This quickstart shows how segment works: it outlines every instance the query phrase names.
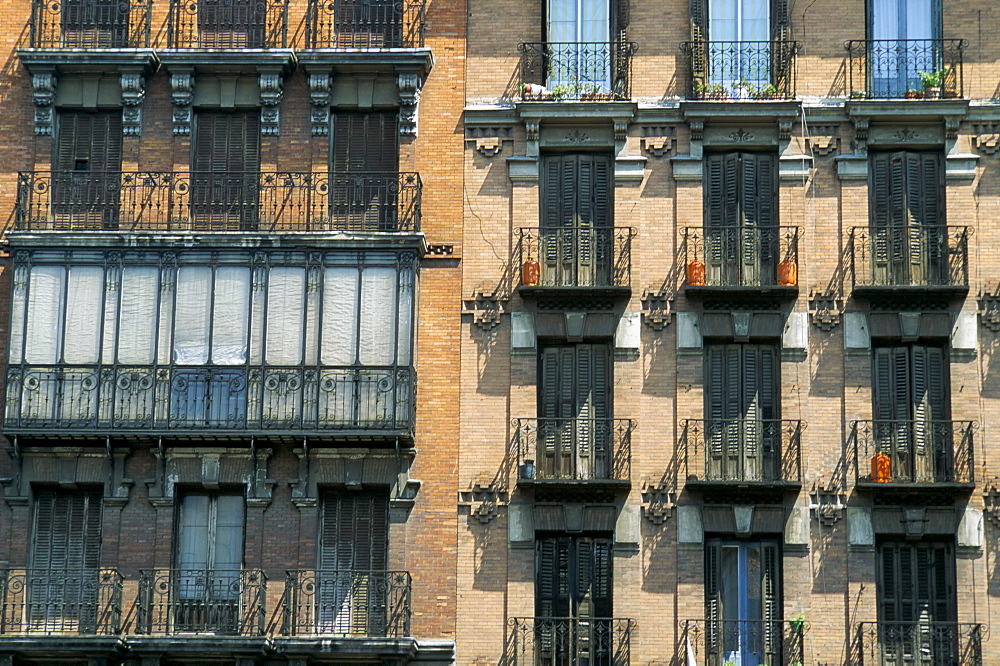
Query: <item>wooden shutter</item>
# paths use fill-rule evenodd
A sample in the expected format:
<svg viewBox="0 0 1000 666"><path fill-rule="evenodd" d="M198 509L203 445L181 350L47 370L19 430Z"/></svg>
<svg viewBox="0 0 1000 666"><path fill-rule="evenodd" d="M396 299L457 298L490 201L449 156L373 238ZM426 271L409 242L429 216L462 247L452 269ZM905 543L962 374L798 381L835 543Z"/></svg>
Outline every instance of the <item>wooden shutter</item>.
<svg viewBox="0 0 1000 666"><path fill-rule="evenodd" d="M720 578L722 554L722 544L718 540L708 541L705 551L705 593L706 653L710 655L719 653L722 636L721 632L722 606Z"/></svg>
<svg viewBox="0 0 1000 666"><path fill-rule="evenodd" d="M611 617L613 613L611 541L607 538L583 536L576 537L562 536L547 536L536 540L536 614L540 617L582 618Z"/></svg>
<svg viewBox="0 0 1000 666"><path fill-rule="evenodd" d="M95 112L60 112L54 158L53 208L56 224L63 228L112 228L116 226L119 214L122 126L120 111L99 111Z"/></svg>
<svg viewBox="0 0 1000 666"><path fill-rule="evenodd" d="M783 633L781 603L781 578L780 555L778 545L772 542L763 542L761 546L762 566L762 579L761 583L762 601L762 612L761 616L764 621L764 651L768 654L780 654L781 650Z"/></svg>
<svg viewBox="0 0 1000 666"><path fill-rule="evenodd" d="M265 4L256 0L199 0L197 5L200 46L207 48L260 48L265 46L265 31L267 23Z"/></svg>
<svg viewBox="0 0 1000 666"><path fill-rule="evenodd" d="M219 230L251 230L256 228L260 164L259 111L197 112L191 180L191 203L196 228Z"/></svg>
<svg viewBox="0 0 1000 666"><path fill-rule="evenodd" d="M398 216L398 116L396 112L341 112L333 115L333 124L331 157L331 208L334 227L354 230L391 231L395 229Z"/></svg>
<svg viewBox="0 0 1000 666"><path fill-rule="evenodd" d="M775 283L777 267L776 257L778 252L776 160L774 155L766 153L740 155L741 168L739 197L741 202L740 258L742 266L742 285L769 285Z"/></svg>

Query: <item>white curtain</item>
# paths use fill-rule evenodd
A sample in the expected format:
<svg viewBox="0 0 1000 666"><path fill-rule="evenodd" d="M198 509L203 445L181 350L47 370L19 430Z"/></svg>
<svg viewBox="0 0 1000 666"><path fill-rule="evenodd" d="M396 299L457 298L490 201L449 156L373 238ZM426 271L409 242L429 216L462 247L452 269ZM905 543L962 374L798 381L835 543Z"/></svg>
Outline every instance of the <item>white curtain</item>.
<svg viewBox="0 0 1000 666"><path fill-rule="evenodd" d="M935 71L942 66L930 43L916 43L896 44L897 40L930 40L937 37L937 27L934 14L936 0L872 0L871 11L871 39L877 40L870 55L875 96L900 96L910 89L920 89L918 71Z"/></svg>
<svg viewBox="0 0 1000 666"><path fill-rule="evenodd" d="M69 271L66 305L66 314L64 352L65 363L78 364L97 364L100 360L102 311L104 284L104 269L99 266L72 266Z"/></svg>
<svg viewBox="0 0 1000 666"><path fill-rule="evenodd" d="M205 266L185 266L178 269L176 292L174 347L174 362L183 365L203 365L209 362L209 333L212 281L212 268Z"/></svg>
<svg viewBox="0 0 1000 666"><path fill-rule="evenodd" d="M410 365L414 339L413 328L415 285L415 272L411 269L400 270L399 279L397 349L397 362L401 365Z"/></svg>
<svg viewBox="0 0 1000 666"><path fill-rule="evenodd" d="M10 339L9 354L9 362L14 363L21 363L24 350L24 329L25 311L27 303L27 287L26 280L19 280L15 274L13 295L11 307L11 326L9 334ZM24 269L14 269L19 271Z"/></svg>
<svg viewBox="0 0 1000 666"><path fill-rule="evenodd" d="M27 328L25 336L25 361L29 363L42 364L51 364L57 362L60 334L62 326L62 312L64 301L64 281L65 269L58 266L39 266L31 268L27 308Z"/></svg>
<svg viewBox="0 0 1000 666"><path fill-rule="evenodd" d="M360 271L356 267L327 268L324 276L323 299L323 317L321 329L321 363L325 365L350 365L355 362L357 341L357 320Z"/></svg>
<svg viewBox="0 0 1000 666"><path fill-rule="evenodd" d="M608 92L610 88L610 51L607 45L610 41L610 17L608 0L548 0L548 41L555 50L550 54L549 75L549 87L577 83L585 86L596 85L599 89L593 92ZM590 87L571 92L591 92Z"/></svg>
<svg viewBox="0 0 1000 666"><path fill-rule="evenodd" d="M397 310L396 303L396 270L392 267L367 267L362 271L361 286L361 304L359 350L359 362L363 365L391 365L394 361L395 323Z"/></svg>
<svg viewBox="0 0 1000 666"><path fill-rule="evenodd" d="M118 348L118 357L120 362L134 364L152 364L156 333L156 306L159 289L159 269L155 267L141 266L129 266L124 269L122 280Z"/></svg>
<svg viewBox="0 0 1000 666"><path fill-rule="evenodd" d="M745 81L758 86L770 83L770 0L710 0L708 10L708 33L710 42L723 42L709 46L710 83L722 85L732 92L736 84Z"/></svg>
<svg viewBox="0 0 1000 666"><path fill-rule="evenodd" d="M287 267L275 267L270 270L268 285L265 362L272 365L294 365L302 362L302 355L304 328L305 270L301 268Z"/></svg>
<svg viewBox="0 0 1000 666"><path fill-rule="evenodd" d="M236 365L245 363L247 354L247 336L249 313L250 273L249 269L236 267L222 267L217 270L215 284L215 297L212 332L212 362L221 365Z"/></svg>

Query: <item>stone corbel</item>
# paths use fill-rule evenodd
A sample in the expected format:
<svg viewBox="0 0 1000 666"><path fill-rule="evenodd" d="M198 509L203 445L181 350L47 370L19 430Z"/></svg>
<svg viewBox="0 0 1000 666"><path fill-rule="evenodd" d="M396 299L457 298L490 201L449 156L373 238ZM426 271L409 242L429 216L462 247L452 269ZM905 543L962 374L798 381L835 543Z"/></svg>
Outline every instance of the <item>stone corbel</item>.
<svg viewBox="0 0 1000 666"><path fill-rule="evenodd" d="M869 127L869 118L865 117L857 117L854 119L855 135L855 141L854 152L859 155L863 156L867 154L868 147Z"/></svg>
<svg viewBox="0 0 1000 666"><path fill-rule="evenodd" d="M417 136L418 128L418 108L422 84L423 83L421 74L417 72L400 72L397 76L400 109L399 114L399 131L401 135Z"/></svg>
<svg viewBox="0 0 1000 666"><path fill-rule="evenodd" d="M820 290L816 289L811 292L808 301L809 313L811 322L823 331L828 332L840 324L844 309L844 299L831 288Z"/></svg>
<svg viewBox="0 0 1000 666"><path fill-rule="evenodd" d="M508 310L509 300L495 293L487 293L484 289L476 292L474 298L463 300L463 314L471 314L473 318L473 323L485 332L489 332L499 326L503 315Z"/></svg>
<svg viewBox="0 0 1000 666"><path fill-rule="evenodd" d="M991 290L988 288L981 293L978 300L980 320L983 326L995 333L1000 333L1000 282Z"/></svg>
<svg viewBox="0 0 1000 666"><path fill-rule="evenodd" d="M309 98L311 106L310 119L312 136L325 136L329 135L331 101L333 77L330 73L311 73L308 77Z"/></svg>
<svg viewBox="0 0 1000 666"><path fill-rule="evenodd" d="M652 288L645 290L641 298L642 308L642 321L653 330L658 332L663 330L671 321L672 303L674 299L674 294L662 288Z"/></svg>
<svg viewBox="0 0 1000 666"><path fill-rule="evenodd" d="M846 495L837 488L818 485L810 495L810 509L814 517L824 526L831 527L844 517L846 506Z"/></svg>
<svg viewBox="0 0 1000 666"><path fill-rule="evenodd" d="M787 141L791 139L791 135L793 123L791 119L783 118L779 118L777 122L778 134L778 139L782 141Z"/></svg>
<svg viewBox="0 0 1000 666"><path fill-rule="evenodd" d="M468 490L460 493L460 504L469 507L471 516L483 524L489 523L497 514L499 507L508 505L509 495L504 489L493 483L481 484L477 482Z"/></svg>
<svg viewBox="0 0 1000 666"><path fill-rule="evenodd" d="M642 513L644 517L655 525L660 525L670 518L676 505L676 492L670 489L664 481L644 483L642 491Z"/></svg>
<svg viewBox="0 0 1000 666"><path fill-rule="evenodd" d="M194 72L175 72L170 75L171 97L173 108L173 135L178 136L190 136L193 116L193 110L192 106L195 81Z"/></svg>
<svg viewBox="0 0 1000 666"><path fill-rule="evenodd" d="M944 116L945 138L947 140L956 140L958 137L958 132L961 122L961 118L957 116Z"/></svg>
<svg viewBox="0 0 1000 666"><path fill-rule="evenodd" d="M57 78L53 72L42 72L31 75L33 100L35 107L34 117L35 125L35 134L40 135L51 136L53 132L54 114L54 106Z"/></svg>
<svg viewBox="0 0 1000 666"><path fill-rule="evenodd" d="M127 72L121 74L120 80L122 99L123 134L131 136L141 136L142 122L142 107L145 91L145 78L141 72Z"/></svg>
<svg viewBox="0 0 1000 666"><path fill-rule="evenodd" d="M1000 528L1000 480L994 478L994 481L988 485L984 493L984 506L983 515L988 522L996 528Z"/></svg>
<svg viewBox="0 0 1000 666"><path fill-rule="evenodd" d="M261 114L261 134L265 136L275 136L279 135L280 119L280 104L282 96L282 75L278 72L261 72L259 76L259 87Z"/></svg>
<svg viewBox="0 0 1000 666"><path fill-rule="evenodd" d="M991 123L987 124L977 124L973 126L973 130L974 138L973 142L975 147L978 152L988 155L995 155L1000 149L1000 123Z"/></svg>

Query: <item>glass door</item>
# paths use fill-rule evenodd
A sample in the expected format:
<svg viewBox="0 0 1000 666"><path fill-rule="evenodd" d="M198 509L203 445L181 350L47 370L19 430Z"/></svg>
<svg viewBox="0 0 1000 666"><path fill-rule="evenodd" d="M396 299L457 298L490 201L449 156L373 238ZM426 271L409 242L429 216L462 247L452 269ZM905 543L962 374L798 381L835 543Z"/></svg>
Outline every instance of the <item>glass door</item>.
<svg viewBox="0 0 1000 666"><path fill-rule="evenodd" d="M922 90L919 72L936 72L943 66L940 50L933 41L940 37L939 5L938 0L870 0L870 34L869 71L874 97L902 98L908 90Z"/></svg>

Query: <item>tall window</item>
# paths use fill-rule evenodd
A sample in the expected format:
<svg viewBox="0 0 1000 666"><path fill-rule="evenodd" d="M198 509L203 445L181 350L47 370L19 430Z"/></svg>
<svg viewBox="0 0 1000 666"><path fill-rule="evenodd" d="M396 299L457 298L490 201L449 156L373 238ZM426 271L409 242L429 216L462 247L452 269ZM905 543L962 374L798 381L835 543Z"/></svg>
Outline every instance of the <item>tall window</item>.
<svg viewBox="0 0 1000 666"><path fill-rule="evenodd" d="M267 27L266 3L253 0L201 0L194 6L197 12L200 46L206 48L260 48L265 46L265 31Z"/></svg>
<svg viewBox="0 0 1000 666"><path fill-rule="evenodd" d="M403 27L404 11L403 6L391 0L338 0L333 4L335 39L335 46L342 49L363 48L387 48L403 46ZM311 11L330 11L325 8L316 10L311 4Z"/></svg>
<svg viewBox="0 0 1000 666"><path fill-rule="evenodd" d="M365 231L395 231L399 217L400 192L399 188L398 113L393 112L338 112L333 115L331 180L331 210L334 228Z"/></svg>
<svg viewBox="0 0 1000 666"><path fill-rule="evenodd" d="M191 200L193 222L196 229L223 230L254 230L257 226L257 203L260 163L259 110L221 112L199 111L196 116L191 173Z"/></svg>
<svg viewBox="0 0 1000 666"><path fill-rule="evenodd" d="M770 0L708 0L709 68L709 84L722 85L729 89L744 83L760 86L770 83L770 51L769 46L771 27Z"/></svg>
<svg viewBox="0 0 1000 666"><path fill-rule="evenodd" d="M112 48L129 46L129 17L130 3L111 0L68 0L62 4L62 46L72 48Z"/></svg>
<svg viewBox="0 0 1000 666"><path fill-rule="evenodd" d="M549 87L561 86L578 87L582 85L595 87L591 92L608 92L611 88L609 41L611 32L609 0L548 0L547 41L549 45Z"/></svg>
<svg viewBox="0 0 1000 666"><path fill-rule="evenodd" d="M876 97L901 97L909 88L920 89L918 71L935 72L942 68L943 62L941 50L932 41L941 37L941 11L940 0L869 0L869 33L871 41L870 66L873 92Z"/></svg>
<svg viewBox="0 0 1000 666"><path fill-rule="evenodd" d="M109 111L81 112L63 111L59 113L53 164L53 211L57 228L116 228L119 216L119 197L121 170L121 141L122 133L121 110Z"/></svg>

